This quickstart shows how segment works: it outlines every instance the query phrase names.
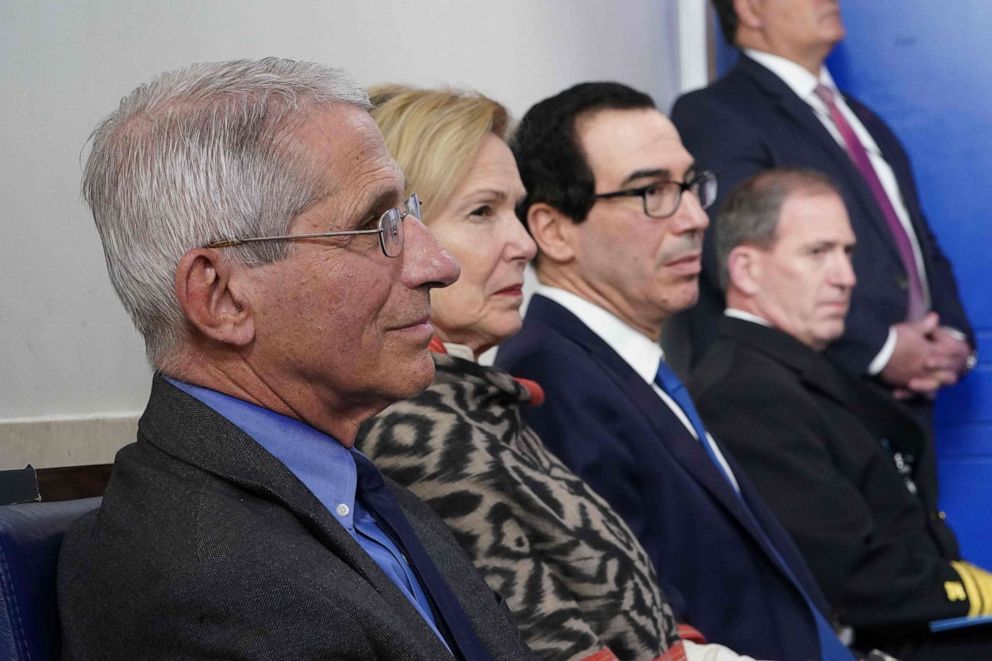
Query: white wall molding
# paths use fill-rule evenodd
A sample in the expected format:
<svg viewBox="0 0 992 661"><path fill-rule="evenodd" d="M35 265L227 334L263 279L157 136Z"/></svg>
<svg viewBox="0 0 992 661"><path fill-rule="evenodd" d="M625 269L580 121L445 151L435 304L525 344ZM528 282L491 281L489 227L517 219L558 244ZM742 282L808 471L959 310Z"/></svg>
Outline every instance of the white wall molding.
<svg viewBox="0 0 992 661"><path fill-rule="evenodd" d="M75 418L58 417L46 418L0 420L0 470L21 468L30 463L36 468L112 463L117 450L135 440L139 412L97 417Z"/></svg>
<svg viewBox="0 0 992 661"><path fill-rule="evenodd" d="M709 76L708 17L708 6L706 0L678 0L678 52L679 92L683 93L704 87L709 83Z"/></svg>

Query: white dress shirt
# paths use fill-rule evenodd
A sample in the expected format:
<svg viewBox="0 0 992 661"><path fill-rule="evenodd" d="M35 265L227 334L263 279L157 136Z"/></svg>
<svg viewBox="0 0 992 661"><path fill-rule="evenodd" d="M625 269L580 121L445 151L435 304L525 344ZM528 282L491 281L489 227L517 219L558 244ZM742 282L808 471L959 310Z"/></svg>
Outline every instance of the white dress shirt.
<svg viewBox="0 0 992 661"><path fill-rule="evenodd" d="M656 393L694 438L699 439L697 432L679 405L654 382L660 362L665 358L661 346L630 326L608 311L568 291L558 288L540 284L534 292L559 304L577 317L623 359ZM722 453L707 431L705 442L710 448L734 488L739 492L739 486L734 475Z"/></svg>

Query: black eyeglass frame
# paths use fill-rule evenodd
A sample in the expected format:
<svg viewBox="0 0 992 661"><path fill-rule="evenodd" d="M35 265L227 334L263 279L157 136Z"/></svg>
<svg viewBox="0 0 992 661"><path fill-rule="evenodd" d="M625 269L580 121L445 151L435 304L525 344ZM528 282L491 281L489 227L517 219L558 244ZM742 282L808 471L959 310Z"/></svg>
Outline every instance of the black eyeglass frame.
<svg viewBox="0 0 992 661"><path fill-rule="evenodd" d="M381 250L386 257L394 258L402 254L404 243L403 220L410 215L420 218L422 204L418 194L414 192L404 200L405 210L395 207L387 210L380 216L377 229L357 230L346 230L312 233L281 235L218 240L204 246L206 248L223 248L232 247L249 243L275 241L288 241L360 235L377 234ZM399 246L392 255L387 247L387 235L394 237L391 241L390 246L395 244Z"/></svg>
<svg viewBox="0 0 992 661"><path fill-rule="evenodd" d="M712 172L703 171L694 175L687 181L682 182L671 180L657 182L641 187L621 190L604 193L597 193L593 195L593 199L611 199L623 197L641 197L643 210L646 216L658 219L668 218L677 212L682 200L682 196L685 191L692 193L699 201L703 210L707 209L715 201L717 193L717 178ZM647 197L649 190L664 186L677 186L677 192L675 202L671 211L661 215L649 213ZM700 193L707 190L711 191L709 200L705 199Z"/></svg>

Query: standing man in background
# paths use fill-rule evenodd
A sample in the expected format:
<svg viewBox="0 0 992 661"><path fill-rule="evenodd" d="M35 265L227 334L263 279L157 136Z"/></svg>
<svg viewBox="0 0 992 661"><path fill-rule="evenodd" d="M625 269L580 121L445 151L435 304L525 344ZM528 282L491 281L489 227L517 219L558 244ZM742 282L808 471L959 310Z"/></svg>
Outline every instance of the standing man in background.
<svg viewBox="0 0 992 661"><path fill-rule="evenodd" d="M698 163L718 175L724 195L746 178L768 168L785 166L809 168L823 172L840 188L858 243L853 265L860 283L853 295L844 335L826 350L851 376L877 378L898 398L908 401L928 430L932 411L931 400L941 387L955 383L975 362L974 337L958 293L952 270L923 216L908 158L896 136L872 110L838 91L823 61L846 34L837 0L713 0L726 38L743 51L739 63L719 81L677 100L671 116ZM717 283L718 268L712 238L706 239L700 303L682 322L687 324L695 363L715 336L724 302ZM936 482L932 445L921 459L926 480ZM723 200L718 200L711 213L715 214Z"/></svg>

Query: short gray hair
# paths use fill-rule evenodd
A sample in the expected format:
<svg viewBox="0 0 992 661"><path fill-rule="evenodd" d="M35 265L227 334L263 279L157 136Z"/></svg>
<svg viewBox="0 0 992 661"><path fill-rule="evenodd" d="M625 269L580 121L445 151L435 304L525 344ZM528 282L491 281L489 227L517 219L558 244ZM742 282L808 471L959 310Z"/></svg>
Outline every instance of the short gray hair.
<svg viewBox="0 0 992 661"><path fill-rule="evenodd" d="M719 285L725 293L729 283L728 258L731 251L741 244L751 244L763 249L769 249L774 245L782 206L789 197L796 194L815 195L832 193L840 196L840 192L828 177L814 170L795 168L778 168L764 171L742 182L731 192L719 213L715 229L715 238L719 272Z"/></svg>
<svg viewBox="0 0 992 661"><path fill-rule="evenodd" d="M109 274L118 295L145 342L148 360L159 369L181 346L187 336L186 322L174 293L175 268L185 252L221 239L284 234L295 217L327 192L312 164L312 156L295 147L290 135L304 122L311 107L342 102L369 109L367 93L341 70L312 63L269 58L197 64L162 74L133 90L90 136L92 147L83 172L83 197L90 207L102 242ZM245 263L269 263L284 257L287 249L282 242L266 242L227 249L229 257Z"/></svg>

